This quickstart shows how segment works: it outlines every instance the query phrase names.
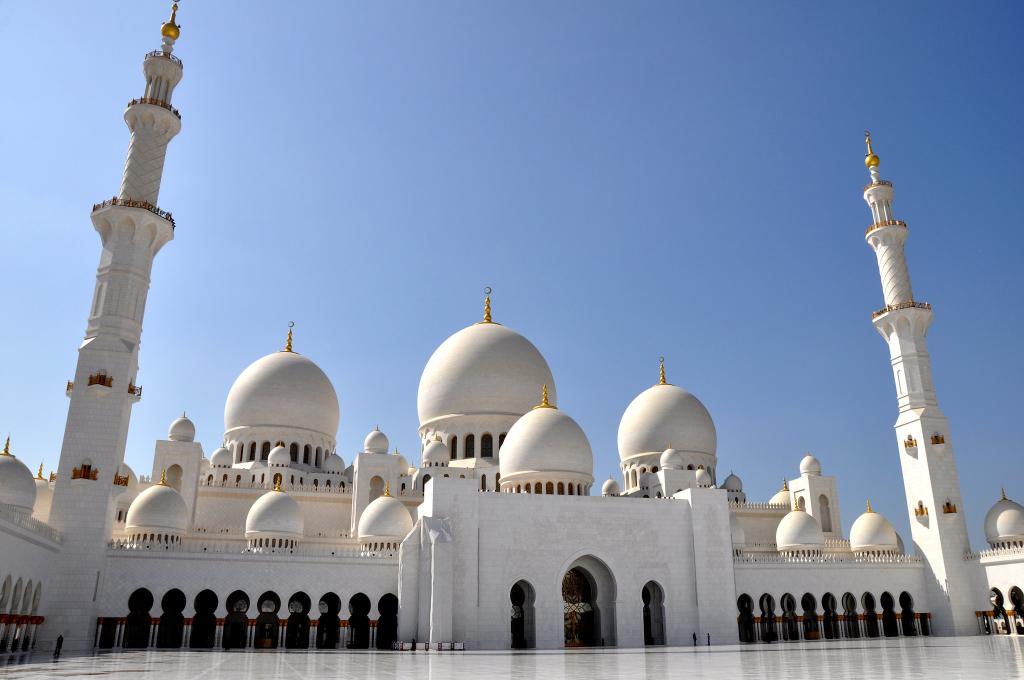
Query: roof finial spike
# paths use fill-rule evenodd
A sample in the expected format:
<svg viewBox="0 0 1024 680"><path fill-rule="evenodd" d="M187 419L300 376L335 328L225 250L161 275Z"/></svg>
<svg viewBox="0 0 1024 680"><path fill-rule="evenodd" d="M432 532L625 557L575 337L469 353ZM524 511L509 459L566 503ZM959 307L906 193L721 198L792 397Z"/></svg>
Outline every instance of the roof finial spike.
<svg viewBox="0 0 1024 680"><path fill-rule="evenodd" d="M8 435L5 442L3 450L0 454L6 456L11 456L10 449L10 436Z"/></svg>
<svg viewBox="0 0 1024 680"><path fill-rule="evenodd" d="M285 347L284 351L289 353L293 352L293 329L295 324L294 321L290 321L288 325L288 330Z"/></svg>
<svg viewBox="0 0 1024 680"><path fill-rule="evenodd" d="M493 323L491 309L491 300L490 296L492 292L492 288L488 286L484 288L485 293L484 312L483 323Z"/></svg>
<svg viewBox="0 0 1024 680"><path fill-rule="evenodd" d="M659 375L660 373L659 385L667 385L665 367L665 360L663 355L659 359Z"/></svg>
<svg viewBox="0 0 1024 680"><path fill-rule="evenodd" d="M878 156L874 152L872 146L870 132L865 129L865 141L867 148L867 153L865 156L865 165L870 170L879 166L880 160Z"/></svg>
<svg viewBox="0 0 1024 680"><path fill-rule="evenodd" d="M871 506L870 500L869 497L866 501L866 512L868 513L872 513L874 512Z"/></svg>
<svg viewBox="0 0 1024 680"><path fill-rule="evenodd" d="M172 42L178 39L180 35L180 27L176 23L176 14L178 7L177 1L172 6L171 17L161 26L161 33L165 38L169 38Z"/></svg>
<svg viewBox="0 0 1024 680"><path fill-rule="evenodd" d="M166 472L166 468L162 468L161 478L159 484L159 485L163 486L167 486Z"/></svg>
<svg viewBox="0 0 1024 680"><path fill-rule="evenodd" d="M42 461L39 465L36 477L36 479L45 481L42 475L43 469L43 463Z"/></svg>
<svg viewBox="0 0 1024 680"><path fill-rule="evenodd" d="M281 474L276 474L274 478L274 485L273 490L279 492L283 492L281 487L283 478Z"/></svg>
<svg viewBox="0 0 1024 680"><path fill-rule="evenodd" d="M788 484L788 480L784 478L782 490L784 491L788 491L789 489Z"/></svg>
<svg viewBox="0 0 1024 680"><path fill-rule="evenodd" d="M384 493L384 497L391 497L390 490L390 483L391 482L387 481Z"/></svg>
<svg viewBox="0 0 1024 680"><path fill-rule="evenodd" d="M542 398L541 403L534 407L534 409L547 408L555 408L549 401L548 388L545 383L542 387Z"/></svg>
<svg viewBox="0 0 1024 680"><path fill-rule="evenodd" d="M1008 500L1006 495L1005 492L1005 487L1001 488L1001 500Z"/></svg>

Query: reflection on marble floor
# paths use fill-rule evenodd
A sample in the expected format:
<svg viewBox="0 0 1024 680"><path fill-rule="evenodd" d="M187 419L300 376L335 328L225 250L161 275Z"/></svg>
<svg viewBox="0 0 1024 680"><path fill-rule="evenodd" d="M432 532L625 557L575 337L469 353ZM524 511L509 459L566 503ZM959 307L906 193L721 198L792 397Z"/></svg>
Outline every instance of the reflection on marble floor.
<svg viewBox="0 0 1024 680"><path fill-rule="evenodd" d="M336 678L396 680L521 680L538 677L547 680L640 678L650 680L696 678L711 680L825 678L832 680L897 678L901 680L952 678L1024 678L1024 637L973 637L965 638L934 638L685 648L599 649L560 651L434 653L352 652L139 651L65 658L56 663L45 657L11 657L0 670L0 678L148 678L167 680L298 678L305 680Z"/></svg>

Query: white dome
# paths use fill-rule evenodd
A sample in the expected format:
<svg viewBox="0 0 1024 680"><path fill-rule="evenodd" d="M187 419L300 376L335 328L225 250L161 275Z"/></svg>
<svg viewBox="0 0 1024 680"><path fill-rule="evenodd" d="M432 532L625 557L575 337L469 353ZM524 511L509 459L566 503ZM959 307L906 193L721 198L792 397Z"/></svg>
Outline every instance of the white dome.
<svg viewBox="0 0 1024 680"><path fill-rule="evenodd" d="M42 521L47 521L52 502L53 491L49 483L46 479L35 477L34 482L36 489L36 494L32 512L34 516Z"/></svg>
<svg viewBox="0 0 1024 680"><path fill-rule="evenodd" d="M33 474L26 465L13 455L9 453L9 439L3 453L0 453L0 503L11 505L17 509L27 513L32 513L36 500L36 486Z"/></svg>
<svg viewBox="0 0 1024 680"><path fill-rule="evenodd" d="M230 431L236 428L268 426L306 429L334 438L337 432L340 414L337 395L329 379L317 365L307 358L294 352L282 351L262 357L247 367L235 381L230 390L225 407L225 430Z"/></svg>
<svg viewBox="0 0 1024 680"><path fill-rule="evenodd" d="M510 429L502 446L499 464L502 482L511 481L515 475L534 473L563 473L592 481L593 459L592 450L585 434L576 422L562 411L554 407L538 407L525 414Z"/></svg>
<svg viewBox="0 0 1024 680"><path fill-rule="evenodd" d="M269 537L267 538L282 537L297 539L302 538L304 527L304 519L297 501L285 492L276 489L266 492L255 501L248 512L245 525L245 534L247 539Z"/></svg>
<svg viewBox="0 0 1024 680"><path fill-rule="evenodd" d="M389 449L389 442L388 438L383 432L378 429L373 429L366 437L364 441L364 452L380 454L387 454Z"/></svg>
<svg viewBox="0 0 1024 680"><path fill-rule="evenodd" d="M805 475L820 476L822 472L822 468L820 463L816 457L809 453L807 453L800 463L799 467L801 475Z"/></svg>
<svg viewBox="0 0 1024 680"><path fill-rule="evenodd" d="M551 400L557 402L554 381L547 363L535 346L519 333L497 323L479 323L458 331L443 342L428 360L420 379L417 402L419 419L421 427L439 418L452 415L487 414L522 415L533 407L542 385L548 385Z"/></svg>
<svg viewBox="0 0 1024 680"><path fill-rule="evenodd" d="M792 497L787 484L785 481L782 489L774 494L768 502L774 505L785 505L790 508L792 508Z"/></svg>
<svg viewBox="0 0 1024 680"><path fill-rule="evenodd" d="M210 462L213 467L231 467L233 463L233 457L230 451L224 447L220 447L211 456Z"/></svg>
<svg viewBox="0 0 1024 680"><path fill-rule="evenodd" d="M986 539L991 545L1013 541L1024 541L1024 507L1014 501L1007 499L1004 494L1000 500L986 513L984 524Z"/></svg>
<svg viewBox="0 0 1024 680"><path fill-rule="evenodd" d="M661 455L659 463L661 468L666 469L680 470L685 468L685 463L680 453L675 448L667 448Z"/></svg>
<svg viewBox="0 0 1024 680"><path fill-rule="evenodd" d="M610 476L609 479L604 482L602 486L602 496L618 496L621 492L621 488L618 482Z"/></svg>
<svg viewBox="0 0 1024 680"><path fill-rule="evenodd" d="M896 552L898 548L898 538L894 528L885 517L871 509L869 504L867 511L860 515L853 524L850 531L850 539L851 549L856 552Z"/></svg>
<svg viewBox="0 0 1024 680"><path fill-rule="evenodd" d="M184 415L176 419L170 424L168 432L168 439L172 441L193 442L196 434L196 429L194 423Z"/></svg>
<svg viewBox="0 0 1024 680"><path fill-rule="evenodd" d="M618 432L618 446L620 459L624 461L636 455L661 451L670 446L683 454L693 452L714 456L716 452L717 436L714 424L706 408L695 396L686 390L672 384L658 384L639 394L627 407L620 421Z"/></svg>
<svg viewBox="0 0 1024 680"><path fill-rule="evenodd" d="M366 507L358 523L358 535L360 542L375 539L402 539L413 529L413 521L409 512L401 502L387 494L377 498Z"/></svg>
<svg viewBox="0 0 1024 680"><path fill-rule="evenodd" d="M130 505L126 519L126 529L128 533L145 532L181 534L187 531L189 522L186 503L178 491L171 487L161 483L149 487L141 492Z"/></svg>
<svg viewBox="0 0 1024 680"><path fill-rule="evenodd" d="M737 475L730 473L723 482L722 486L725 490L735 492L742 492L743 488L742 481Z"/></svg>
<svg viewBox="0 0 1024 680"><path fill-rule="evenodd" d="M743 547L746 544L745 531L736 514L731 512L730 513L730 525L731 541L734 548Z"/></svg>
<svg viewBox="0 0 1024 680"><path fill-rule="evenodd" d="M422 467L444 466L450 461L450 455L448 446L439 439L434 439L426 444L423 451L422 458Z"/></svg>
<svg viewBox="0 0 1024 680"><path fill-rule="evenodd" d="M818 551L824 546L824 538L821 528L816 519L806 512L801 510L792 510L781 519L776 531L776 543L779 551Z"/></svg>
<svg viewBox="0 0 1024 680"><path fill-rule="evenodd" d="M323 471L330 473L335 473L339 474L345 471L345 464L342 458L334 452L326 457L323 463Z"/></svg>
<svg viewBox="0 0 1024 680"><path fill-rule="evenodd" d="M697 469L695 477L696 483L698 487L706 488L713 486L713 482L709 473L704 469Z"/></svg>
<svg viewBox="0 0 1024 680"><path fill-rule="evenodd" d="M270 467L287 467L290 465L291 461L290 455L287 449L279 442L268 454L267 465Z"/></svg>

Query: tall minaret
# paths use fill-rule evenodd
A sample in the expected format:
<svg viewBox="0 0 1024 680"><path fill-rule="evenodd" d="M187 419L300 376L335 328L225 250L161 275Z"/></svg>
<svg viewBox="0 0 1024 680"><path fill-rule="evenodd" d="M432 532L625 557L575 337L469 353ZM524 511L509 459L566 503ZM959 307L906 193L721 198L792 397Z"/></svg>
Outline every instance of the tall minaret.
<svg viewBox="0 0 1024 680"><path fill-rule="evenodd" d="M895 424L913 541L916 551L926 563L926 590L935 634L975 634L977 627L974 612L984 604L978 598L973 572L963 558L970 548L948 421L938 406L926 343L926 335L933 316L931 305L914 300L904 249L908 231L906 223L895 218L892 208L894 186L878 174L879 159L872 149L870 135L866 133L867 153L865 162L872 181L864 189L863 197L870 207L873 219L864 237L876 254L886 306L872 314L873 324L888 344L898 400L899 416ZM925 603L915 605L923 611Z"/></svg>
<svg viewBox="0 0 1024 680"><path fill-rule="evenodd" d="M180 114L171 105L172 92L182 77L182 62L171 53L179 33L174 4L170 19L162 25L162 48L145 55L143 66L146 83L144 97L130 101L123 115L131 137L119 195L92 207L92 222L101 239L102 246L93 299L73 381L66 386L70 402L49 520L63 535L63 550L54 587L46 595L52 615L45 623L42 639L52 640L62 633L69 649L92 648L96 622L95 599L103 576L107 546L111 536L114 496L121 488L112 482L122 462L132 405L142 396L137 384L138 354L153 259L162 246L173 238L175 224L170 214L156 207L167 145L180 129Z"/></svg>

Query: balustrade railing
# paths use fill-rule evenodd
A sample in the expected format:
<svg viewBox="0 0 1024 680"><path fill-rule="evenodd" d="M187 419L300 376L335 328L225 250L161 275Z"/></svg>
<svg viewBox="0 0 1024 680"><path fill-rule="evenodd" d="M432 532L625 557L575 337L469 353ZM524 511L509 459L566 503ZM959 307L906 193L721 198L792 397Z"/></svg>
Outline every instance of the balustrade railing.
<svg viewBox="0 0 1024 680"><path fill-rule="evenodd" d="M49 540L58 544L62 542L62 535L54 528L34 518L30 514L18 509L11 505L0 503L0 518L28 530Z"/></svg>
<svg viewBox="0 0 1024 680"><path fill-rule="evenodd" d="M156 206L146 201L130 199L122 199L117 197L113 197L98 204L94 204L92 212L111 206L120 206L144 209L171 223L172 229L176 226L171 212L162 210Z"/></svg>
<svg viewBox="0 0 1024 680"><path fill-rule="evenodd" d="M925 302L919 302L911 300L899 303L887 305L883 308L872 313L872 319L876 318L890 312L910 308L916 308L929 310L932 309L932 304Z"/></svg>
<svg viewBox="0 0 1024 680"><path fill-rule="evenodd" d="M180 112L174 107L167 102L154 98L143 97L143 98L132 99L127 105L128 108L136 105L143 104L158 106L167 110L180 120L181 116Z"/></svg>
<svg viewBox="0 0 1024 680"><path fill-rule="evenodd" d="M897 554L868 554L834 553L808 554L750 553L743 551L734 556L734 563L743 564L799 564L803 563L826 564L921 564L921 558L915 555Z"/></svg>
<svg viewBox="0 0 1024 680"><path fill-rule="evenodd" d="M892 182L888 180L880 179L864 186L864 192L871 188L879 186L892 186Z"/></svg>
<svg viewBox="0 0 1024 680"><path fill-rule="evenodd" d="M280 549L275 552L251 550L245 541L208 542L185 538L179 543L136 542L129 539L119 539L108 542L108 552L136 554L157 553L235 555L241 558L272 559L293 559L297 557L328 558L360 558L378 561L397 561L397 553L370 552L359 546L307 546L299 545L291 549Z"/></svg>
<svg viewBox="0 0 1024 680"><path fill-rule="evenodd" d="M156 58L162 58L167 59L183 68L183 63L181 59L173 54L167 53L161 50L155 50L145 54L145 59Z"/></svg>
<svg viewBox="0 0 1024 680"><path fill-rule="evenodd" d="M871 225L866 229L865 235L866 235L877 229L885 227L889 227L893 226L906 228L907 226L906 222L901 220L883 220L885 221L878 222Z"/></svg>

